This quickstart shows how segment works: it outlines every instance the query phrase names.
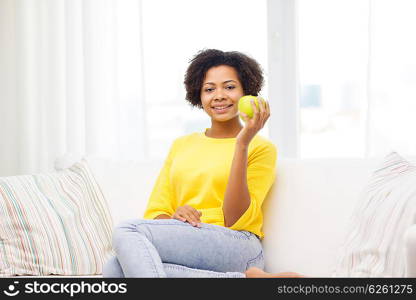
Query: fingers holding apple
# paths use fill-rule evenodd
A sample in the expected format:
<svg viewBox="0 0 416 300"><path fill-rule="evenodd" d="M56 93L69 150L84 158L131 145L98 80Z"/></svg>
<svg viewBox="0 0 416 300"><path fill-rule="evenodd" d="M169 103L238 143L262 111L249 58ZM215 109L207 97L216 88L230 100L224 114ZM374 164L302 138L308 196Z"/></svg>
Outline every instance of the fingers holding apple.
<svg viewBox="0 0 416 300"><path fill-rule="evenodd" d="M237 136L237 141L245 145L248 145L252 139L263 127L270 115L270 110L268 102L263 99L265 98L248 95L241 97L239 101L238 106L240 117L245 123L245 125Z"/></svg>
<svg viewBox="0 0 416 300"><path fill-rule="evenodd" d="M263 97L259 96L246 95L240 98L238 104L238 109L240 114L240 118L245 122L250 121L248 120L253 119L254 123L258 123L260 120L260 128L262 128L270 115L270 108L268 103Z"/></svg>
<svg viewBox="0 0 416 300"><path fill-rule="evenodd" d="M260 105L259 106L260 108L258 114L259 112L259 115L260 125L262 129L263 127L270 115L270 112L268 107L268 103L264 98L260 97L259 98Z"/></svg>

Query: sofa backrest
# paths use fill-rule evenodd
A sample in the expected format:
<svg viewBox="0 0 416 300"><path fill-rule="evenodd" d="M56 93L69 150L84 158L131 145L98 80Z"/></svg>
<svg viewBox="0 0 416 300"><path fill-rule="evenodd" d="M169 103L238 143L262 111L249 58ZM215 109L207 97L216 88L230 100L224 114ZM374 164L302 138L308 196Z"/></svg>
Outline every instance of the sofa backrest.
<svg viewBox="0 0 416 300"><path fill-rule="evenodd" d="M337 257L337 250L343 240L348 222L360 194L375 167L380 163L381 159L289 159L279 158L276 180L263 205L265 237L263 243L265 254L266 270L273 272L295 271L309 276L324 277L330 276L335 265Z"/></svg>

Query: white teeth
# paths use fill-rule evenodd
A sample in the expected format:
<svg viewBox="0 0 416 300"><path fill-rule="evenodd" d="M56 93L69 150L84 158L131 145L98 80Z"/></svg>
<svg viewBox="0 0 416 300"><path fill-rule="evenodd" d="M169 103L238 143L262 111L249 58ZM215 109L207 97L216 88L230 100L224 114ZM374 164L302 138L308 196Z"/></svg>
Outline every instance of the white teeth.
<svg viewBox="0 0 416 300"><path fill-rule="evenodd" d="M213 108L215 109L220 110L230 107L231 105L230 106L216 107Z"/></svg>

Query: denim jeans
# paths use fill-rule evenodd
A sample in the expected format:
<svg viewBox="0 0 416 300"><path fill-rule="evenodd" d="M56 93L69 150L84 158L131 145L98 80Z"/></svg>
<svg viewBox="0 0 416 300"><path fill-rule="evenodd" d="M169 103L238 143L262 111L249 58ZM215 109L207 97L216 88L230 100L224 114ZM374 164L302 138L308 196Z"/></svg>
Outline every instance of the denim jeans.
<svg viewBox="0 0 416 300"><path fill-rule="evenodd" d="M139 219L134 219L122 223L115 228L113 235L113 248L117 256L111 258L103 267L103 277L183 277L245 277L244 271L253 266L263 269L264 261L262 246L258 237L253 233L246 231L236 231L223 226L201 223L201 228L195 227L190 224L174 219L145 220Z"/></svg>

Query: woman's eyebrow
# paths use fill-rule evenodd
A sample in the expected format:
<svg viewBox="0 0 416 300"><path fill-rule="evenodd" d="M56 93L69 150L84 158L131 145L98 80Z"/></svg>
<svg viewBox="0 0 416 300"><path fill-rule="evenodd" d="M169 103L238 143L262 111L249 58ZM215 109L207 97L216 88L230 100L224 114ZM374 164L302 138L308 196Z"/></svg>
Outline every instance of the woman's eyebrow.
<svg viewBox="0 0 416 300"><path fill-rule="evenodd" d="M230 82L237 82L233 80L226 80L228 81L224 81L223 84ZM215 83L211 82L206 82L208 83L204 83L204 85L207 84L215 85Z"/></svg>

